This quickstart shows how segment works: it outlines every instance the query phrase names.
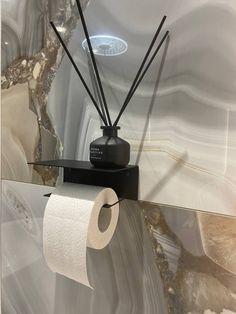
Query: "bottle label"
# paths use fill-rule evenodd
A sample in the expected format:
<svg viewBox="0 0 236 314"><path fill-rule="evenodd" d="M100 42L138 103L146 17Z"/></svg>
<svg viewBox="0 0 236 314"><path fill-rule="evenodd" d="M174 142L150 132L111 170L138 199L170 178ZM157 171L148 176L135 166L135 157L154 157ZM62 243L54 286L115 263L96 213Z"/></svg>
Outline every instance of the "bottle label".
<svg viewBox="0 0 236 314"><path fill-rule="evenodd" d="M90 147L90 159L98 160L102 160L103 152L99 147Z"/></svg>

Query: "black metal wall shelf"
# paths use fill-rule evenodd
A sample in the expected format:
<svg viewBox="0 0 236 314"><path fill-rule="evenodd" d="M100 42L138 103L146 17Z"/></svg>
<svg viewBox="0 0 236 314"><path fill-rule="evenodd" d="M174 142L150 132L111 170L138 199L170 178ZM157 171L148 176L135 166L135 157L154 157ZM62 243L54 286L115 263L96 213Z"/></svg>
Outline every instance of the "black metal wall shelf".
<svg viewBox="0 0 236 314"><path fill-rule="evenodd" d="M138 200L139 174L139 166L129 165L125 168L113 169L105 169L95 168L90 162L86 161L69 160L65 159L61 159L59 160L51 160L45 161L29 162L28 164L51 167L59 167L64 169L63 178L64 182L68 182L82 184L101 186L108 187L112 188L117 194L118 198L122 198L134 200Z"/></svg>

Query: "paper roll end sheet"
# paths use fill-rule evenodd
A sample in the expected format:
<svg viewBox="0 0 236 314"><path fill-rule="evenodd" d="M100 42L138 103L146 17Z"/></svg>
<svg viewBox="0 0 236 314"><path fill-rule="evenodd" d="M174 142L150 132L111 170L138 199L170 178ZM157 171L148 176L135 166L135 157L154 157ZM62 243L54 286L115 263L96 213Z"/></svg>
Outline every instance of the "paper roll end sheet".
<svg viewBox="0 0 236 314"><path fill-rule="evenodd" d="M51 270L85 285L91 287L88 278L86 256L87 246L96 249L103 249L111 240L117 225L119 213L119 203L109 209L101 207L105 204L113 204L118 201L117 195L112 189L94 186L83 185L68 183L64 183L56 189L49 199L45 210L43 228L43 248L46 261Z"/></svg>

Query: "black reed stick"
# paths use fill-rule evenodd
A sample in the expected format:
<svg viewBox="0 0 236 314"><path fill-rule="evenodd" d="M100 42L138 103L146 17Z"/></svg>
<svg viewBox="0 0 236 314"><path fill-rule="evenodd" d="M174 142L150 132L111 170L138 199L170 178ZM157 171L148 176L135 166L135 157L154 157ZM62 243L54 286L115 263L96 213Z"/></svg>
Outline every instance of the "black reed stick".
<svg viewBox="0 0 236 314"><path fill-rule="evenodd" d="M62 39L53 22L50 22L51 25L59 40L65 51L73 66L84 86L92 101L100 116L105 125L107 126L107 122L97 104L85 81L82 76L70 53Z"/></svg>
<svg viewBox="0 0 236 314"><path fill-rule="evenodd" d="M86 24L81 6L79 0L76 0L79 12L84 31L88 45L91 56L92 61L96 76L100 90L103 102L103 103L106 113L109 125L112 126L112 123L110 117L109 111L108 109L106 100L102 85L96 62L93 51Z"/></svg>
<svg viewBox="0 0 236 314"><path fill-rule="evenodd" d="M129 102L137 89L142 80L149 68L151 64L156 56L158 52L162 46L164 42L169 34L169 31L167 31L163 37L160 43L156 49L154 53L146 67L143 72L136 85L132 91L132 94L131 92L129 99L128 97L128 102Z"/></svg>
<svg viewBox="0 0 236 314"><path fill-rule="evenodd" d="M100 92L99 87L97 84L97 82L94 69L92 65L91 58L91 56L89 52L88 48L87 48L85 49L88 60L88 64L90 76L91 78L91 82L93 86L95 96L94 94L94 97L95 99L99 105L99 107L101 110L103 115L107 122L106 115L102 101Z"/></svg>
<svg viewBox="0 0 236 314"><path fill-rule="evenodd" d="M146 73L152 63L158 52L162 46L164 42L169 34L169 31L166 31L166 32L162 39L160 43L153 54L153 55L147 65L139 79L135 86L132 90L129 96L129 97L123 105L119 113L117 118L114 123L113 126L116 126L119 121L119 120L123 113L129 103L131 99L138 87Z"/></svg>
<svg viewBox="0 0 236 314"><path fill-rule="evenodd" d="M164 16L161 21L154 36L146 53L138 71L130 88L126 98L124 102L124 104L126 103L130 96L132 91L136 84L141 72L142 71L145 64L149 56L154 44L155 44L156 40L159 35L167 17L165 16Z"/></svg>

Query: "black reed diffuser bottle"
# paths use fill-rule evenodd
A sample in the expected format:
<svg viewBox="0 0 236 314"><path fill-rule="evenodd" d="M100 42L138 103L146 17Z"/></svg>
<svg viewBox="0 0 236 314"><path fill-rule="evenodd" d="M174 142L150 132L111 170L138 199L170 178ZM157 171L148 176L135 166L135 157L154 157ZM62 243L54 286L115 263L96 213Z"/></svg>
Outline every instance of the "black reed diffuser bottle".
<svg viewBox="0 0 236 314"><path fill-rule="evenodd" d="M95 167L102 168L121 168L127 166L129 162L130 158L130 144L126 141L119 137L118 136L118 130L121 128L118 126L100 126L103 131L103 136L97 139L90 144L90 161Z"/></svg>
<svg viewBox="0 0 236 314"><path fill-rule="evenodd" d="M92 64L96 79L99 88L101 99L101 106L99 106L71 55L58 30L54 23L50 22L53 29L65 51L79 77L99 115L104 125L100 127L103 131L103 136L97 139L90 144L90 161L95 167L102 168L111 168L111 169L124 167L128 165L130 158L130 144L124 140L118 137L117 133L120 128L117 125L123 113L127 107L134 94L144 77L149 68L162 46L169 34L169 31L166 31L147 64L146 63L165 22L166 16L163 17L160 24L157 29L155 34L140 66L123 104L114 123L112 123L101 81L95 58L93 49L80 2L80 0L76 0L81 21L84 31L89 51L91 56Z"/></svg>

